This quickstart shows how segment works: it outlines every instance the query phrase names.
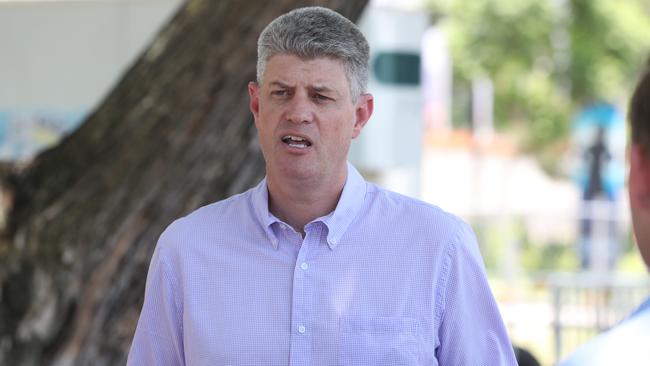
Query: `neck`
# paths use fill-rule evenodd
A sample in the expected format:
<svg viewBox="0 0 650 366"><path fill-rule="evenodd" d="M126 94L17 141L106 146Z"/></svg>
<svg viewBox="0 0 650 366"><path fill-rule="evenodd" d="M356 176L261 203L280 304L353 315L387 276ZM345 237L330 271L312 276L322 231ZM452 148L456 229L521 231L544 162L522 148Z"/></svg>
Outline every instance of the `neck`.
<svg viewBox="0 0 650 366"><path fill-rule="evenodd" d="M318 180L312 181L293 179L288 178L280 179L276 177L267 176L267 184L269 195L269 211L278 218L290 225L298 232L304 234L304 226L311 221L319 217L321 217L331 212L336 208L346 180L347 174L347 169L341 176L328 180Z"/></svg>

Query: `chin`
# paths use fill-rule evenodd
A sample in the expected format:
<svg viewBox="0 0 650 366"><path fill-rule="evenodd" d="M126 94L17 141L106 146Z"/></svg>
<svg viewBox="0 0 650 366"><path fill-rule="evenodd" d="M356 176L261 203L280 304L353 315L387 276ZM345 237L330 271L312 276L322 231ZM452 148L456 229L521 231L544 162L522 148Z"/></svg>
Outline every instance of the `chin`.
<svg viewBox="0 0 650 366"><path fill-rule="evenodd" d="M307 179L314 178L318 174L317 170L312 166L305 166L302 164L288 164L283 166L280 173L286 177L297 179Z"/></svg>

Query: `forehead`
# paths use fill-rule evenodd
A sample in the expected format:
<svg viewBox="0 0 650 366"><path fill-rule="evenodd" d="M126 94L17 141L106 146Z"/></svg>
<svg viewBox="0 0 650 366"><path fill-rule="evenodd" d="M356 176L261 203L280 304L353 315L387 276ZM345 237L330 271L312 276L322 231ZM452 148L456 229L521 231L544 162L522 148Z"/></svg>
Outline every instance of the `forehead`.
<svg viewBox="0 0 650 366"><path fill-rule="evenodd" d="M345 68L342 61L335 58L321 57L306 59L294 55L284 54L279 54L271 57L267 63L263 78L264 85L275 82L280 82L291 85L326 86L332 88L348 88L349 85L345 71Z"/></svg>

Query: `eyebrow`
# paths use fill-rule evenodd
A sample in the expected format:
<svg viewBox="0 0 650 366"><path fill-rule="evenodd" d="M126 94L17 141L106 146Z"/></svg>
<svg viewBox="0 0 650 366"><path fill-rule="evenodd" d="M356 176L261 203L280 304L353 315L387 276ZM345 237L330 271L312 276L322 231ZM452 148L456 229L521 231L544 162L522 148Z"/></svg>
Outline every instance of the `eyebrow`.
<svg viewBox="0 0 650 366"><path fill-rule="evenodd" d="M273 81L269 83L269 86L276 86L284 88L292 88L289 85L280 81Z"/></svg>
<svg viewBox="0 0 650 366"><path fill-rule="evenodd" d="M330 93L339 94L334 89L324 86L314 86L309 89L311 89L316 92L323 93Z"/></svg>
<svg viewBox="0 0 650 366"><path fill-rule="evenodd" d="M315 85L317 86L310 86L309 89L314 91L317 92L329 92L336 93L336 90L326 86ZM272 81L268 84L271 86L276 86L284 88L293 88L295 87L281 81Z"/></svg>

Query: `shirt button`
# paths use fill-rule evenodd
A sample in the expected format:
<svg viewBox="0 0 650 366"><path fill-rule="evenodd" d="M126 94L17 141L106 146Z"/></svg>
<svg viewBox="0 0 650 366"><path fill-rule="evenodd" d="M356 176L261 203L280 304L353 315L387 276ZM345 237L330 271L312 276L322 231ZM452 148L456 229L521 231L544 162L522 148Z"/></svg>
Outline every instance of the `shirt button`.
<svg viewBox="0 0 650 366"><path fill-rule="evenodd" d="M304 334L306 330L305 326L304 325L300 325L298 328L298 332L301 334Z"/></svg>
<svg viewBox="0 0 650 366"><path fill-rule="evenodd" d="M301 269L303 270L307 270L308 268L308 264L306 262L302 262L300 266Z"/></svg>

